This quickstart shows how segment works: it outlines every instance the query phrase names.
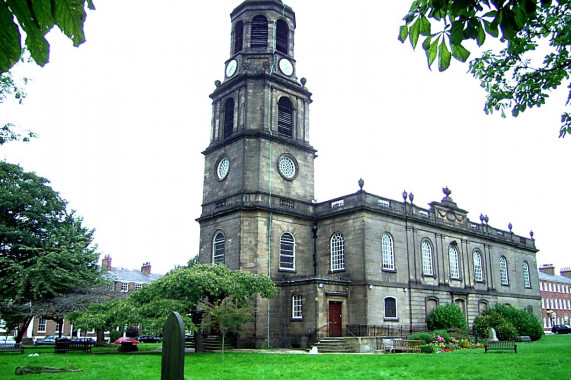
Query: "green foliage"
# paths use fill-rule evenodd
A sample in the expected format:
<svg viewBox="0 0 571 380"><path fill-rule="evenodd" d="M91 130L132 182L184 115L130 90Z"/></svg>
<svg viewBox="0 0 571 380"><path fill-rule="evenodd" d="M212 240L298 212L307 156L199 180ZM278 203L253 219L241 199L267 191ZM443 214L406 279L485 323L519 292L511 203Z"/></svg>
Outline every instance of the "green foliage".
<svg viewBox="0 0 571 380"><path fill-rule="evenodd" d="M448 330L435 330L433 331L434 339L433 341L436 341L438 336L442 337L446 343L449 343L451 340L451 335L446 331Z"/></svg>
<svg viewBox="0 0 571 380"><path fill-rule="evenodd" d="M94 231L84 227L82 219L73 212L67 212L66 203L49 185L47 180L32 173L24 172L19 166L0 161L0 301L10 301L12 305L24 305L30 302L38 302L58 297L73 292L77 289L97 286L102 280L97 267L98 255L96 246L92 245Z"/></svg>
<svg viewBox="0 0 571 380"><path fill-rule="evenodd" d="M7 72L21 57L24 47L21 40L21 30L26 34L25 47L30 53L31 57L38 65L43 66L49 61L49 44L45 36L55 25L69 38L73 41L74 46L78 46L85 41L83 28L86 15L85 8L95 9L91 0L71 0L37 1L4 0L0 2L0 33L2 40L0 47L0 73Z"/></svg>
<svg viewBox="0 0 571 380"><path fill-rule="evenodd" d="M466 323L464 315L461 309L455 303L446 303L446 304L438 306L432 310L427 319L427 325L430 330L446 329L453 328L466 329Z"/></svg>
<svg viewBox="0 0 571 380"><path fill-rule="evenodd" d="M434 345L423 344L421 347L421 353L433 353L438 352L440 348Z"/></svg>
<svg viewBox="0 0 571 380"><path fill-rule="evenodd" d="M495 327L497 337L500 341L513 340L517 334L517 333L516 329L512 323L506 320Z"/></svg>
<svg viewBox="0 0 571 380"><path fill-rule="evenodd" d="M114 343L115 341L121 337L122 337L122 332L114 330L110 332L110 343Z"/></svg>
<svg viewBox="0 0 571 380"><path fill-rule="evenodd" d="M420 333L415 333L411 335L410 335L408 339L413 340L420 340L424 346L425 345L434 341L434 335L433 333L425 332L418 332Z"/></svg>
<svg viewBox="0 0 571 380"><path fill-rule="evenodd" d="M487 51L480 57L470 62L470 72L488 93L484 108L486 113L500 110L502 117L509 108L514 118L528 108L544 104L550 93L570 78L571 72L571 16L571 3L567 0L508 0L504 1L484 0L466 1L414 0L399 30L399 40L404 42L407 38L415 49L420 36L424 36L423 47L430 68L437 57L440 72L448 69L452 57L465 63L471 52L462 45L472 39L479 47L484 44L487 36L498 40L506 46L498 52ZM564 112L561 119L560 138L571 132L571 113ZM546 48L543 59L537 54L529 54L539 47Z"/></svg>

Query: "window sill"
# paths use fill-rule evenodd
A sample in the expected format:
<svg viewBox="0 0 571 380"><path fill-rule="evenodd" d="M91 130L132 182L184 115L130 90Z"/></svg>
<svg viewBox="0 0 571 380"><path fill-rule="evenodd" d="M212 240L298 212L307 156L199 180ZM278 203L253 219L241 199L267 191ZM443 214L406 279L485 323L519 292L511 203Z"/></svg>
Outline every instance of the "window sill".
<svg viewBox="0 0 571 380"><path fill-rule="evenodd" d="M294 273L296 273L296 270L294 269L283 268L279 268L279 272Z"/></svg>
<svg viewBox="0 0 571 380"><path fill-rule="evenodd" d="M302 322L303 320L302 316L301 318L293 318L292 317L291 322Z"/></svg>
<svg viewBox="0 0 571 380"><path fill-rule="evenodd" d="M384 268L383 267L382 272L392 273L396 273L398 271L395 269L388 269Z"/></svg>
<svg viewBox="0 0 571 380"><path fill-rule="evenodd" d="M384 321L398 322L399 320L399 318L397 317L384 317Z"/></svg>
<svg viewBox="0 0 571 380"><path fill-rule="evenodd" d="M346 269L344 267L343 269L339 269L331 270L330 269L329 274L341 272L345 272Z"/></svg>
<svg viewBox="0 0 571 380"><path fill-rule="evenodd" d="M456 277L451 277L450 280L457 281L462 281L462 278L461 277L455 278Z"/></svg>
<svg viewBox="0 0 571 380"><path fill-rule="evenodd" d="M481 284L485 284L485 281L483 280L475 280L475 283Z"/></svg>
<svg viewBox="0 0 571 380"><path fill-rule="evenodd" d="M423 272L422 277L432 278L435 279L436 277L436 275L434 274L424 274Z"/></svg>
<svg viewBox="0 0 571 380"><path fill-rule="evenodd" d="M511 285L508 283L502 283L501 286L508 287Z"/></svg>

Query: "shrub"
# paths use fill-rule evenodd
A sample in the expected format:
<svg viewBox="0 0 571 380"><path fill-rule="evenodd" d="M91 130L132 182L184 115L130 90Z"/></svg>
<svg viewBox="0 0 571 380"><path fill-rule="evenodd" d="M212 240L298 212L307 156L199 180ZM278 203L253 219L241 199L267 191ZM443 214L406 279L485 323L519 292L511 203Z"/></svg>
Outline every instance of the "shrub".
<svg viewBox="0 0 571 380"><path fill-rule="evenodd" d="M522 309L518 309L510 305L505 305L499 304L491 308L487 309L484 316L477 317L474 322L474 332L480 337L487 338L489 328L492 327L497 331L499 325L505 321L509 321L516 331L515 335L527 335L533 340L538 340L544 335L543 328L537 317Z"/></svg>
<svg viewBox="0 0 571 380"><path fill-rule="evenodd" d="M139 334L139 329L136 327L131 327L133 326L126 328L126 336L129 337L134 338L138 336Z"/></svg>
<svg viewBox="0 0 571 380"><path fill-rule="evenodd" d="M455 328L466 329L466 323L464 315L461 309L455 303L447 303L443 305L440 305L433 309L427 319L427 325L430 330L445 329Z"/></svg>
<svg viewBox="0 0 571 380"><path fill-rule="evenodd" d="M432 345L422 345L421 348L421 352L424 353L434 353L439 351L439 347Z"/></svg>
<svg viewBox="0 0 571 380"><path fill-rule="evenodd" d="M506 320L495 328L496 329L497 337L500 340L513 340L517 334L517 331L515 327L514 327L512 323Z"/></svg>
<svg viewBox="0 0 571 380"><path fill-rule="evenodd" d="M461 347L463 349L468 349L472 348L472 345L468 339L461 339L460 341L459 339L458 346Z"/></svg>
<svg viewBox="0 0 571 380"><path fill-rule="evenodd" d="M415 333L411 335L410 335L409 339L414 340L420 340L422 345L426 345L434 341L434 337L432 333L426 332L418 332L420 333Z"/></svg>
<svg viewBox="0 0 571 380"><path fill-rule="evenodd" d="M436 330L434 331L433 332L434 337L433 341L437 341L437 336L443 337L442 338L446 341L444 342L448 343L451 341L451 337L449 333L445 330Z"/></svg>

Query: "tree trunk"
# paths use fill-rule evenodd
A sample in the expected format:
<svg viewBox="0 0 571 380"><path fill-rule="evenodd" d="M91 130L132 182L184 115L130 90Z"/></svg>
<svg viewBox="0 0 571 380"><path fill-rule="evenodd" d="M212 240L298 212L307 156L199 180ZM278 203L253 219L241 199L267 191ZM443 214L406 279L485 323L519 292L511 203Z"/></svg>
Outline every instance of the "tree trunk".
<svg viewBox="0 0 571 380"><path fill-rule="evenodd" d="M103 329L100 329L96 330L96 332L97 337L96 338L96 346L102 346L105 344L104 331Z"/></svg>
<svg viewBox="0 0 571 380"><path fill-rule="evenodd" d="M224 355L225 339L225 335L223 332L222 337L222 359L224 362Z"/></svg>
<svg viewBox="0 0 571 380"><path fill-rule="evenodd" d="M199 327L197 331L196 331L194 335L195 345L195 352L204 352L203 340L201 328ZM200 326L202 321L203 312L198 312L193 314L192 315L192 319L195 326Z"/></svg>
<svg viewBox="0 0 571 380"><path fill-rule="evenodd" d="M15 340L16 340L17 343L21 343L22 339L25 334L27 330L29 325L33 318L31 315L30 317L26 317L25 321L19 325L18 329L18 333Z"/></svg>

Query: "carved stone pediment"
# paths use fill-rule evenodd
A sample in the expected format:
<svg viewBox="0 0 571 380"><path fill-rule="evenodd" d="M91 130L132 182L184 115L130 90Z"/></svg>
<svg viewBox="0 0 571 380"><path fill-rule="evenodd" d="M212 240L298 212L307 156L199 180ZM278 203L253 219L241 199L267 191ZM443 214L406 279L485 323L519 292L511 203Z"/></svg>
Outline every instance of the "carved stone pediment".
<svg viewBox="0 0 571 380"><path fill-rule="evenodd" d="M451 191L447 187L443 189L445 196L440 202L434 202L430 203L431 208L435 215L437 219L446 221L451 223L462 224L467 223L467 211L460 209L450 196Z"/></svg>

